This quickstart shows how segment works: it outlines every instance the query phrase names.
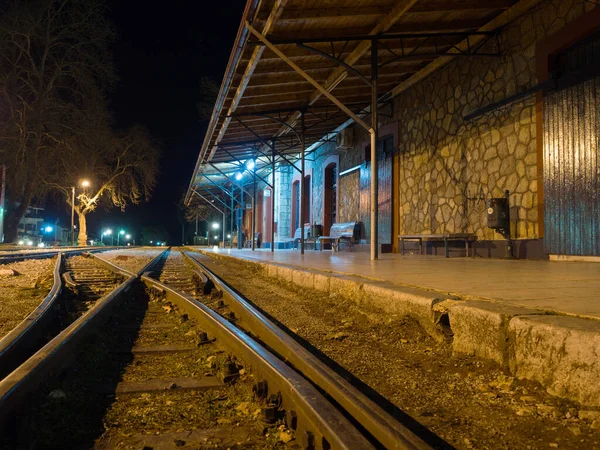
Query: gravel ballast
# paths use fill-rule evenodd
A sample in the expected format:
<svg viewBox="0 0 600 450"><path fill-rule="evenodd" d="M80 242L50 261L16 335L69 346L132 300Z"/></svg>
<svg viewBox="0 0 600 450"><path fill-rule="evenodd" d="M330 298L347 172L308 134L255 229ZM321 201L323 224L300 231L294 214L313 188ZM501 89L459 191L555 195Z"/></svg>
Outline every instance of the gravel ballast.
<svg viewBox="0 0 600 450"><path fill-rule="evenodd" d="M309 289L301 289L288 282L265 277L252 266L243 262L202 257L203 262L260 308L341 366L380 395L382 403L389 402L457 448L520 448L527 449L550 448L600 448L600 413L548 394L540 384L515 379L499 365L469 356L453 355L450 342L439 342L433 339L413 319L392 315L354 302L343 297Z"/></svg>
<svg viewBox="0 0 600 450"><path fill-rule="evenodd" d="M50 291L54 281L53 274L56 258L51 259L29 260L13 263L0 265L0 338L7 334L32 312L40 304Z"/></svg>

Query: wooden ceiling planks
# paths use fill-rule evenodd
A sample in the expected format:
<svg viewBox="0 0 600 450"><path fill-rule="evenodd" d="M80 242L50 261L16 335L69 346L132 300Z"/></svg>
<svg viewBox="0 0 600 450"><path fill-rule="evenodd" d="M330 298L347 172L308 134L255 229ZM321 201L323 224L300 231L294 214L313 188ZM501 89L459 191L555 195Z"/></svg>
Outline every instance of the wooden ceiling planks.
<svg viewBox="0 0 600 450"><path fill-rule="evenodd" d="M393 55L385 47L396 53L415 54L414 58L394 61L380 68L379 87L380 96L405 83L437 59L439 53L462 41L462 36L445 37L445 44L424 43L425 39L414 35L419 33L468 32L476 31L513 6L518 0L333 0L326 2L319 0L262 0L254 16L253 26L265 34L270 41L333 38L374 35L379 33L410 34L401 41L397 39L383 41L379 54L379 63L389 62ZM218 151L217 144L231 146L229 152L247 158L254 151L247 145L288 133L289 128L267 117L247 115L274 109L287 109L277 114L278 118L298 125L300 109L312 105L319 116L307 114L305 120L311 134L306 141L309 146L347 121L347 117L326 98L269 49L252 44L257 40L249 37L233 74L233 80L222 107L215 118L214 132L205 138L216 150L212 155L215 161L227 161L228 155ZM281 43L276 47L323 86L336 85L332 92L337 98L357 111L369 106L370 90L361 78L332 61L301 48L293 43ZM308 45L324 52L333 53L365 76L370 77L370 41L350 41L346 42L316 42ZM230 118L231 114L239 115L246 114L242 119L252 131ZM283 151L298 152L297 146Z"/></svg>

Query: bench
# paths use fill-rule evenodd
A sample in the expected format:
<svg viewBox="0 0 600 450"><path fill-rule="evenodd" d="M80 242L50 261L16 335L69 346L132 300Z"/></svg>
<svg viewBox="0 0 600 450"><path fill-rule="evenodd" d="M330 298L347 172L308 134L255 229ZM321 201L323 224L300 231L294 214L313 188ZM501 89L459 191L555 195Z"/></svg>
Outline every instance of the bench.
<svg viewBox="0 0 600 450"><path fill-rule="evenodd" d="M419 254L422 254L423 241L443 241L445 246L445 257L449 258L449 250L448 241L464 241L465 244L466 256L470 256L470 242L475 241L475 237L473 234L463 233L449 233L445 234L423 234L403 235L399 235L401 254L404 254L404 241L408 240L411 241L419 241Z"/></svg>
<svg viewBox="0 0 600 450"><path fill-rule="evenodd" d="M301 235L302 228L298 227L295 232L293 238L293 248L296 249L300 247ZM308 239L310 238L310 232L311 228L310 225L305 225L304 228L304 241L306 245Z"/></svg>
<svg viewBox="0 0 600 450"><path fill-rule="evenodd" d="M352 244L357 241L360 234L360 222L348 222L346 223L336 223L331 226L329 236L321 236L317 239L317 243L320 243L320 250L322 250L324 242L330 242L334 251L338 251L340 244L347 243L352 251Z"/></svg>

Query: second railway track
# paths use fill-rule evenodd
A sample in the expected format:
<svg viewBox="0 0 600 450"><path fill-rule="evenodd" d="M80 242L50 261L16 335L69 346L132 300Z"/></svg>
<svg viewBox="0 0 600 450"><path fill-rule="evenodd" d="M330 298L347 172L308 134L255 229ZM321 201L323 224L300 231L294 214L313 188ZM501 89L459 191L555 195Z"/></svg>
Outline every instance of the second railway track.
<svg viewBox="0 0 600 450"><path fill-rule="evenodd" d="M246 301L191 257L172 250L140 278L146 286L132 289L105 313L92 320L93 313L101 311L102 293L84 284L88 280L95 280L109 289L113 282L107 274L79 261L70 277L84 295L101 297L68 328L53 340L56 345L76 354L76 358L54 364L55 352L50 349L42 350L7 378L38 365L54 366L49 383L41 384L20 398L28 400L27 404L8 403L0 397L0 415L7 418L7 407L21 418L1 444L8 448L17 445L29 448L75 447L80 448L296 448L303 449L430 448L427 444L371 401L268 321ZM69 329L76 326L86 339L77 339L79 345L70 344ZM66 375L56 376L66 366L69 370ZM1 390L7 379L0 382L0 395L7 392Z"/></svg>

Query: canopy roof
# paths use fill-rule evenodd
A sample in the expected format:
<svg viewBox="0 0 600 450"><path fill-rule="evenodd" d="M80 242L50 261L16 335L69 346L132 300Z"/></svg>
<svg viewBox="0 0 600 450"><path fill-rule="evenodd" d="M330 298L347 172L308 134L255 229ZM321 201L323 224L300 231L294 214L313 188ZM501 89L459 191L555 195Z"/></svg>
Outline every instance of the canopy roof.
<svg viewBox="0 0 600 450"><path fill-rule="evenodd" d="M271 49L250 32L247 23L261 34L282 53L357 115L366 115L371 101L370 79L372 66L371 43L377 42L378 85L377 94L381 105L455 57L490 56L499 55L495 32L502 26L536 4L538 0L337 0L324 6L322 0L248 0L237 37L213 112L186 198L187 204L197 184L211 184L200 174L215 171L209 164L235 163L224 166L224 171L236 169L235 162L258 158L265 166L273 154L276 160L294 162L300 149L300 116L304 114L306 146L309 152L353 121L344 112Z"/></svg>

